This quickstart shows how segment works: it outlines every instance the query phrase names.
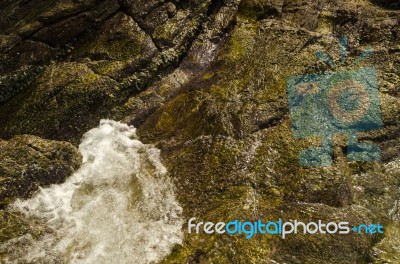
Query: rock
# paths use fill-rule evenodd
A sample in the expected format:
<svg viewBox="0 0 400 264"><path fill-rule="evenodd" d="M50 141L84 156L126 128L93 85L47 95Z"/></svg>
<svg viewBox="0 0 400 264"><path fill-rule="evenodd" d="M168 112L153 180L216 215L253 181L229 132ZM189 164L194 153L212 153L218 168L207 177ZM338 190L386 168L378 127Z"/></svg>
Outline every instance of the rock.
<svg viewBox="0 0 400 264"><path fill-rule="evenodd" d="M0 130L0 137L8 138L16 134L29 133L43 137L70 141L77 143L84 132L102 118L123 118L123 112L121 107L132 95L144 89L178 64L200 32L210 5L210 1L191 1L190 4L157 3L142 6L129 2L107 0L98 5L96 1L54 1L46 2L34 1L38 6L33 9L33 3L21 1L4 3L1 13L5 18L0 24L1 44L0 65L0 78L6 80L15 75L16 82L5 81L0 87L0 94L8 101L0 106L0 120L4 124ZM38 74L28 82L19 80L30 74L28 69L37 68L43 70L43 74ZM61 80L58 87L53 86L54 75ZM74 100L80 96L86 97L87 102ZM164 14L159 22L152 21L160 14ZM151 30L144 24L154 22ZM60 74L66 71L76 74ZM42 102L46 102L46 107L42 107ZM59 135L60 129L65 131Z"/></svg>
<svg viewBox="0 0 400 264"><path fill-rule="evenodd" d="M2 109L0 133L6 137L11 137L16 134L34 134L45 138L49 138L61 140L70 140L78 144L80 139L76 137L75 140L71 140L77 135L82 134L97 123L96 117L105 116L115 101L119 90L118 83L109 77L97 74L88 68L86 64L71 62L68 63L56 64L48 66L34 83L27 89L25 89L10 100L4 103L0 108Z"/></svg>
<svg viewBox="0 0 400 264"><path fill-rule="evenodd" d="M27 198L38 189L38 187L62 182L76 170L80 166L81 158L79 153L76 148L69 143L47 140L42 139L38 137L29 135L22 135L14 137L8 141L0 141L0 206L2 208L16 198Z"/></svg>
<svg viewBox="0 0 400 264"><path fill-rule="evenodd" d="M397 204L399 171L397 165L389 166L389 161L398 165L398 116L398 73L393 65L397 65L398 53L388 50L400 42L391 32L396 32L400 14L387 12L368 4L355 6L342 2L336 5L322 2L317 6L302 5L299 1L286 2L284 6L266 1L263 7L243 1L239 7L235 25L205 71L197 70L195 75L182 75L183 69L178 69L170 75L182 81L174 84L169 78L162 80L143 94L131 99L144 112L132 115L132 122L138 125L141 138L150 142L158 142L167 165L176 181L180 200L185 204L184 211L188 219L194 216L200 221L265 220L283 219L340 221L345 219L351 223L376 222L387 224L391 230L384 242L377 245L375 256L371 249L380 239L355 236L342 237L310 236L291 237L284 241L277 238L260 237L253 241L230 237L186 234L186 243L162 263L199 262L244 263L250 259L257 263L269 263L273 260L279 263L347 263L396 260L396 255L392 249L398 236L396 230L397 225L388 213ZM290 76L331 70L316 59L315 52L327 49L333 58L340 58L337 37L349 35L349 53L347 58L350 64L370 43L377 53L357 66L375 65L380 77L381 106L384 125L382 129L359 134L361 140L379 143L385 165L378 163L347 162L345 138L335 137L335 164L327 168L301 168L298 163L298 153L307 146L321 144L313 139L295 141L291 133L286 94L286 79ZM152 104L146 108L149 98L159 101L156 107ZM371 14L386 18L377 23ZM366 40L368 31L372 31L371 39Z"/></svg>
<svg viewBox="0 0 400 264"><path fill-rule="evenodd" d="M158 52L157 48L150 37L143 31L131 17L121 12L119 12L106 21L94 34L88 36L76 50L72 52L72 57L77 60L83 57L89 58L92 62L88 65L97 72L117 79L128 75L140 70L142 66L149 62Z"/></svg>
<svg viewBox="0 0 400 264"><path fill-rule="evenodd" d="M0 77L0 102L5 102L21 91L25 89L31 85L35 80L42 70L39 66L25 66L13 72Z"/></svg>
<svg viewBox="0 0 400 264"><path fill-rule="evenodd" d="M116 1L103 1L99 4L96 4L93 0L90 6L93 7L87 11L79 12L74 16L63 19L41 29L33 34L30 38L54 45L62 45L66 43L79 34L85 31L90 27L97 21L101 21L117 11L119 7ZM46 18L51 20L51 18L55 19L55 17L49 16L44 13L42 20ZM57 8L55 11L51 10L46 12L57 12Z"/></svg>
<svg viewBox="0 0 400 264"><path fill-rule="evenodd" d="M5 55L5 58L13 61L15 68L20 67L18 70L22 69L28 65L39 67L39 66L44 64L51 60L54 56L56 52L55 48L52 47L47 44L42 42L29 40L25 40L18 45ZM35 53L32 52L34 49Z"/></svg>
<svg viewBox="0 0 400 264"><path fill-rule="evenodd" d="M23 1L18 1L11 3L5 3L0 14L4 18L0 24L0 34L4 34L5 43L0 45L5 51L0 57L0 62L2 66L1 71L6 72L30 63L41 64L49 63L62 53L64 44L71 41L78 35L86 31L97 23L107 18L110 14L115 13L119 6L116 1L104 1L100 4L96 4L96 1L64 1L60 3L56 1L44 1L37 0L29 2ZM27 45L35 45L39 46L31 49L27 49Z"/></svg>

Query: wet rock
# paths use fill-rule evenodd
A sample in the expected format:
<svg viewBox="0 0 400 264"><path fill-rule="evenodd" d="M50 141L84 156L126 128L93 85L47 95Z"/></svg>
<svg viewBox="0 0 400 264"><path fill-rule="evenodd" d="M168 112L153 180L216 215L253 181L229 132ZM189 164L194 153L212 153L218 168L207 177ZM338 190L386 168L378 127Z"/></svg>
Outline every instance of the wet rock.
<svg viewBox="0 0 400 264"><path fill-rule="evenodd" d="M35 134L47 138L59 139L59 140L75 138L73 135L82 134L97 123L96 117L105 116L111 106L116 99L116 95L119 89L117 82L106 76L99 75L90 70L84 63L72 63L55 64L47 67L35 82L29 89L25 89L1 106L2 109L0 133L4 136L11 137L16 134ZM78 144L80 139L76 138L73 142Z"/></svg>
<svg viewBox="0 0 400 264"><path fill-rule="evenodd" d="M41 73L42 69L36 66L24 66L18 70L0 77L0 102L4 102L8 100L21 91L27 88L34 83L35 79Z"/></svg>
<svg viewBox="0 0 400 264"><path fill-rule="evenodd" d="M74 37L81 33L85 31L90 27L97 21L101 21L117 11L119 7L116 1L103 1L99 4L95 5L95 3L93 0L92 5L93 7L87 11L78 13L74 16L65 18L41 29L32 35L31 38L37 40L54 45L62 45L66 43ZM47 12L57 12L57 8L55 11L51 10ZM51 16L47 16L50 20ZM44 20L43 16L41 19ZM46 17L46 14L43 15Z"/></svg>
<svg viewBox="0 0 400 264"><path fill-rule="evenodd" d="M56 53L56 50L47 44L39 41L27 40L22 42L5 55L5 59L12 60L15 67L22 67L18 69L20 69L27 65L31 65L36 66L43 65L54 57ZM7 64L3 66L4 68Z"/></svg>
<svg viewBox="0 0 400 264"><path fill-rule="evenodd" d="M119 0L119 5L120 3L121 7L128 11L130 15L140 18L142 18L146 16L153 10L162 5L166 1L162 0L153 0L147 1L143 0L135 1L123 0Z"/></svg>
<svg viewBox="0 0 400 264"><path fill-rule="evenodd" d="M80 165L81 161L80 155L76 148L69 143L47 140L37 137L29 135L19 135L7 141L0 141L0 207L2 208L16 198L27 198L41 186L59 183L64 181L66 177L70 176Z"/></svg>
<svg viewBox="0 0 400 264"><path fill-rule="evenodd" d="M1 71L5 71L13 70L24 65L32 63L46 64L61 54L63 45L74 40L78 35L86 31L97 23L105 19L116 11L120 7L116 1L102 1L99 5L94 1L63 1L62 3L55 1L39 1L17 1L10 3L4 2L4 8L0 11L0 15L4 18L0 23L0 33L5 35L1 38L4 42L1 46L5 51L0 57L0 61L2 66ZM26 48L30 45L33 49ZM39 47L32 47L33 44Z"/></svg>
<svg viewBox="0 0 400 264"><path fill-rule="evenodd" d="M377 221L388 225L391 231L374 252L371 248L383 238L360 236L296 236L283 241L277 238L257 237L256 242L234 237L186 234L186 243L166 259L165 263L198 261L203 262L245 262L251 259L258 263L270 263L274 260L279 263L369 263L374 261L396 259L393 249L397 238L396 225L389 213L397 203L399 169L389 169L388 161L397 164L398 128L398 75L395 66L399 57L396 52L388 51L400 41L391 33L395 28L399 14L376 9L368 4L355 5L345 2L335 4L324 2L310 6L297 1L286 2L284 6L273 3L265 3L265 9L245 1L241 4L232 30L205 71L197 71L198 75L184 75L181 68L170 75L182 81L173 83L166 79L130 102L145 109L150 97L160 101L159 108L151 106L152 111L141 117L139 133L143 139L159 143L164 158L176 182L180 199L186 206L187 219L194 216L201 221L264 220L290 219L338 221L345 219L352 224ZM298 154L307 146L321 144L318 139L295 140L291 133L286 94L286 79L291 76L332 70L316 59L315 53L322 49L339 62L340 56L337 39L341 34L350 37L346 69L370 45L377 50L375 54L356 67L374 65L378 71L383 125L383 129L360 133L360 140L380 144L384 163L349 162L346 157L346 138L335 137L335 163L329 168L303 168L298 165ZM376 38L365 40L367 31L372 31ZM345 14L349 19L341 18Z"/></svg>
<svg viewBox="0 0 400 264"><path fill-rule="evenodd" d="M139 70L155 56L158 51L150 36L143 31L132 18L124 13L119 12L108 20L97 30L91 34L81 42L82 44L73 51L71 55L73 59L79 60L83 57L88 58L92 61L88 63L93 70L101 74L107 75L113 78L121 78Z"/></svg>
<svg viewBox="0 0 400 264"><path fill-rule="evenodd" d="M48 138L69 140L77 143L84 132L89 126L86 121L93 120L94 125L101 117L122 118L124 113L120 107L133 95L143 90L179 64L183 57L191 47L206 20L206 15L210 7L210 1L192 1L188 4L171 2L150 2L144 5L134 2L114 1L110 0L99 3L92 1L52 1L48 2L34 1L36 7L30 2L4 2L2 12L5 18L0 24L1 43L0 48L4 51L0 55L0 78L7 79L18 72L25 71L24 67L39 66L44 71L43 75L37 75L29 84L15 88L19 84L6 85L4 98L13 99L0 106L1 119L4 124L0 133L2 137L8 138L15 134L30 133ZM87 98L87 102L70 102L79 94ZM58 88L54 87L52 73L62 80ZM34 101L45 103L46 107L34 106ZM57 72L70 71L76 75L62 75ZM65 118L73 108L76 113L72 113L69 122ZM33 114L26 110L30 107L41 114ZM17 122L16 116L28 122ZM63 136L55 135L65 128ZM152 26L146 27L147 22L151 22ZM91 92L86 93L89 84ZM84 81L79 84L83 74ZM49 100L53 95L58 98ZM57 112L60 116L54 119ZM70 124L74 118L75 124ZM82 67L83 73L78 72Z"/></svg>

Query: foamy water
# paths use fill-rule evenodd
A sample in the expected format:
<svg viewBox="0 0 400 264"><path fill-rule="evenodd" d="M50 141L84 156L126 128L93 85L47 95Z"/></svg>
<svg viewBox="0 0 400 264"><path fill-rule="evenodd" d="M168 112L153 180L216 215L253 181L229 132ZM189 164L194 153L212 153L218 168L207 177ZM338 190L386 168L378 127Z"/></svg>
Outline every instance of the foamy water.
<svg viewBox="0 0 400 264"><path fill-rule="evenodd" d="M182 242L182 220L180 216L182 209L175 199L172 183L159 157L159 150L144 144L136 139L135 128L110 120L102 120L99 127L91 130L85 134L79 148L83 158L83 162L79 170L66 180L63 184L53 185L48 188L41 189L39 193L29 200L18 200L12 206L11 210L21 211L29 218L38 218L52 230L37 240L28 235L11 240L2 246L2 251L8 251L6 263L114 263L145 264L160 260L169 253L174 245Z"/></svg>

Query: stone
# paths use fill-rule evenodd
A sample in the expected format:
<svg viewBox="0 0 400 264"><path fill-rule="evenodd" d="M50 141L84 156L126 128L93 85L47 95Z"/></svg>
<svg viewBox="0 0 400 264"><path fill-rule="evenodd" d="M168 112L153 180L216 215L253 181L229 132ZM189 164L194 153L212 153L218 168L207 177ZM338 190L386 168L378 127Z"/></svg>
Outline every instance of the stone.
<svg viewBox="0 0 400 264"><path fill-rule="evenodd" d="M39 189L38 187L62 182L76 170L81 165L81 157L77 149L70 143L42 139L38 137L29 135L18 135L7 141L0 141L0 206L1 208L18 198L26 198Z"/></svg>

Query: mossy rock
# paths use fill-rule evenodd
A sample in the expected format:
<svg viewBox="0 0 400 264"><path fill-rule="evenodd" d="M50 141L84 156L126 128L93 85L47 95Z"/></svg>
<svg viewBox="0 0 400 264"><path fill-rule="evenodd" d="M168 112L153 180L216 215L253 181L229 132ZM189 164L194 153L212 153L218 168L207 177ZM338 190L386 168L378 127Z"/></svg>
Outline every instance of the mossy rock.
<svg viewBox="0 0 400 264"><path fill-rule="evenodd" d="M0 119L3 125L0 129L0 134L4 137L9 137L16 134L33 134L49 138L64 140L68 140L78 143L82 134L91 127L95 126L100 118L104 117L116 100L116 96L119 89L118 84L110 78L99 75L90 70L85 64L77 63L64 63L62 64L55 64L47 67L34 83L29 88L22 91L15 96L13 100L7 102L0 106L1 112Z"/></svg>
<svg viewBox="0 0 400 264"><path fill-rule="evenodd" d="M6 75L0 77L0 103L4 102L8 100L17 94L21 91L29 87L34 82L37 77L42 71L42 67L32 66L25 66L16 71Z"/></svg>
<svg viewBox="0 0 400 264"><path fill-rule="evenodd" d="M46 140L30 135L22 135L14 137L8 141L1 141L0 146L0 206L1 208L18 198L27 198L38 189L38 187L62 182L76 170L80 166L81 160L80 155L75 147L69 143Z"/></svg>

